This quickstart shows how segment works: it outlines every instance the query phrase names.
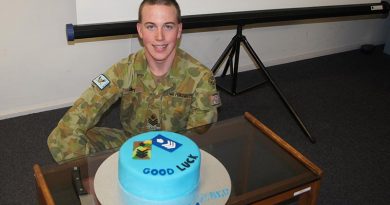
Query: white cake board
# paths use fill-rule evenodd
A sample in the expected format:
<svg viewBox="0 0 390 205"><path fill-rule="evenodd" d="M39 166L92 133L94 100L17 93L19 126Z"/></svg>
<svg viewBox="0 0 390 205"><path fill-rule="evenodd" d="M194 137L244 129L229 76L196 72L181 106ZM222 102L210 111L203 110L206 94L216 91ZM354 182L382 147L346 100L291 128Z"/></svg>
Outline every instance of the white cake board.
<svg viewBox="0 0 390 205"><path fill-rule="evenodd" d="M210 154L205 151L201 150L201 163L200 180L197 199L194 205L225 205L231 193L231 179L226 169L223 164ZM94 181L94 185L95 193L99 201L103 205L125 205L121 199L118 177L118 151L109 157L101 164L96 173Z"/></svg>

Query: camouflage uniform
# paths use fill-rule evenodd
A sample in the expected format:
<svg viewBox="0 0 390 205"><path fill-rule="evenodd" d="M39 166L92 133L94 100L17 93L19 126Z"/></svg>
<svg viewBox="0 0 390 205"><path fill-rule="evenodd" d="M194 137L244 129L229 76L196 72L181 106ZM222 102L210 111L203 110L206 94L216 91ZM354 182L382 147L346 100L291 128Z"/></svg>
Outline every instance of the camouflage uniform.
<svg viewBox="0 0 390 205"><path fill-rule="evenodd" d="M182 50L178 49L172 66L167 76L158 82L149 70L143 49L114 65L103 74L94 80L91 87L87 89L60 121L58 125L52 132L48 138L48 146L54 158L57 162L120 146L128 137L151 130L162 130L179 131L217 121L217 108L220 104L219 96L215 86L215 80L211 71ZM121 97L120 117L123 130L98 127L94 127L100 119L103 113Z"/></svg>

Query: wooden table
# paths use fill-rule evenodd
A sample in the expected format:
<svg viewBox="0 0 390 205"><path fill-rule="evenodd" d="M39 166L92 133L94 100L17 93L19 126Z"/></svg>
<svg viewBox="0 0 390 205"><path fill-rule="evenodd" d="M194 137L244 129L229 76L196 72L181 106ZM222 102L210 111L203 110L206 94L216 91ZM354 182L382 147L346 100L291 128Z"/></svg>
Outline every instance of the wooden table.
<svg viewBox="0 0 390 205"><path fill-rule="evenodd" d="M244 115L212 124L188 130L182 133L195 141L199 147L216 157L226 168L232 181L231 195L227 203L229 205L242 205L251 204L255 205L276 204L296 197L300 205L312 205L316 204L319 192L321 178L323 174L322 170L249 113L245 113ZM80 204L79 200L73 189L71 177L71 171L74 166L79 166L82 172L82 178L93 177L101 163L116 150L109 150L102 153L66 162L60 165L48 165L44 166L34 165L34 171L38 193L41 204L53 205L70 204Z"/></svg>

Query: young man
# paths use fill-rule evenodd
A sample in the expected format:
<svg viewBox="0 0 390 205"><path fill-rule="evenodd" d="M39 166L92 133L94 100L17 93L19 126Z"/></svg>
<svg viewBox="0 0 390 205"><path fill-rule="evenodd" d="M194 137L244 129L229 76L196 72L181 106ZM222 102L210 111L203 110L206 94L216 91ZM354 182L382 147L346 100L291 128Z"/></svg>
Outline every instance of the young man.
<svg viewBox="0 0 390 205"><path fill-rule="evenodd" d="M217 107L221 105L215 85L215 80L211 71L189 55L177 47L177 41L181 38L182 28L179 6L175 0L144 0L141 4L139 10L139 21L137 28L139 36L142 40L144 48L136 53L122 60L94 79L91 87L87 89L60 121L57 126L48 137L48 146L54 159L58 162L98 152L104 150L118 147L130 137L140 133L155 130L179 131L211 123L217 121ZM121 97L121 122L123 130L100 127L95 127L103 113Z"/></svg>

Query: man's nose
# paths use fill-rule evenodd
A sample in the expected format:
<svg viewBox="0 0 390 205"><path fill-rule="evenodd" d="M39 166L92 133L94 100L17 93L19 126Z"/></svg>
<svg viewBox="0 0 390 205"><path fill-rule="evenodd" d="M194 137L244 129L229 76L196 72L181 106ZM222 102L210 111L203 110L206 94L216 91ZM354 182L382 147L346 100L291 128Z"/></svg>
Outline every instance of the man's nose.
<svg viewBox="0 0 390 205"><path fill-rule="evenodd" d="M164 40L164 32L162 28L160 28L157 30L156 39L157 40L161 40L159 41Z"/></svg>

